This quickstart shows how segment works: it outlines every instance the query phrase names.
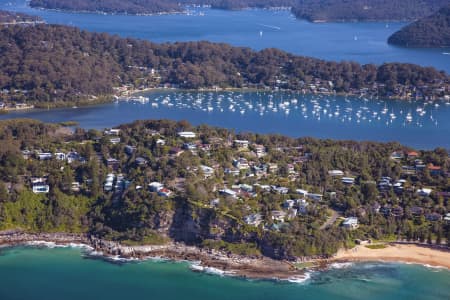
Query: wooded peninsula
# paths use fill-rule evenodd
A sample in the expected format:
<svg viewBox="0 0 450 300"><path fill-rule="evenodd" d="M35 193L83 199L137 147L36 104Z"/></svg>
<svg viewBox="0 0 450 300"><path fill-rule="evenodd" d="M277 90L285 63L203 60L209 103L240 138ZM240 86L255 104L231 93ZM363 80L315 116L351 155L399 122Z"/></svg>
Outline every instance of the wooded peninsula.
<svg viewBox="0 0 450 300"><path fill-rule="evenodd" d="M334 62L294 55L275 49L267 49L259 51L219 43L201 42L191 42L158 44L130 38L123 38L103 33L92 33L68 26L39 24L34 26L0 26L0 102L54 105L61 103L76 103L80 101L94 101L99 97L108 97L124 88L139 89L161 87L171 87L189 89L214 88L248 88L297 90L306 93L338 93L366 96L432 100L446 96L449 90L449 75L434 68L402 63L387 63L379 66L371 64L363 65L353 62Z"/></svg>
<svg viewBox="0 0 450 300"><path fill-rule="evenodd" d="M58 125L18 119L0 122L0 230L20 229L29 232L49 232L86 233L94 237L130 245L158 245L175 241L205 249L215 249L255 257L263 256L279 259L292 259L305 256L330 256L340 248L353 246L355 241L400 240L442 245L450 242L450 156L445 149L440 148L430 151L419 151L394 143L383 143L323 140L248 133L240 133L204 125L195 127L184 121L138 121L102 131L64 128Z"/></svg>
<svg viewBox="0 0 450 300"><path fill-rule="evenodd" d="M296 17L314 22L367 21L386 21L413 20L427 16L437 11L444 5L448 4L448 0L404 0L400 1L380 0L371 0L370 2L363 0L348 1L344 0L325 0L321 1L313 0L201 0L97 0L30 0L30 6L34 7L72 11L81 11L107 13L132 14L149 14L181 12L185 11L186 5L206 5L218 9L235 10L249 8L291 8L293 13Z"/></svg>
<svg viewBox="0 0 450 300"><path fill-rule="evenodd" d="M449 5L439 10L437 13L414 22L391 35L388 40L388 43L405 47L428 48L439 48L450 47L450 5Z"/></svg>

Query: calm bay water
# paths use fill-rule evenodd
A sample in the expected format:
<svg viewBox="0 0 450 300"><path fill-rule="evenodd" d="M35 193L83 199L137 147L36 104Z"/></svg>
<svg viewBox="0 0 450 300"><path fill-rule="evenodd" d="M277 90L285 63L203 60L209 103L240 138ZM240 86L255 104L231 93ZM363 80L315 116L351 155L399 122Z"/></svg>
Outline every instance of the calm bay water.
<svg viewBox="0 0 450 300"><path fill-rule="evenodd" d="M448 49L407 49L388 45L386 41L391 34L407 24L403 22L385 23L381 22L351 23L328 23L316 24L296 19L287 11L254 10L234 11L229 11L206 9L197 9L192 16L186 15L138 16L89 14L83 13L70 13L33 9L27 6L25 0L0 0L0 9L4 9L27 13L40 16L49 23L72 25L92 31L113 33L123 36L140 38L158 42L193 41L204 40L229 43L233 45L250 47L257 50L265 48L279 48L296 54L337 61L350 60L362 63L404 62L436 67L440 70L450 71L450 55L444 55L443 52L450 52ZM205 16L199 16L200 11Z"/></svg>
<svg viewBox="0 0 450 300"><path fill-rule="evenodd" d="M450 148L450 106L443 102L428 104L421 102L367 100L356 98L349 99L339 96L313 96L287 92L262 93L252 92L239 93L235 92L198 93L167 91L146 93L148 103L122 102L87 107L44 110L18 111L0 115L0 119L29 118L50 122L77 121L82 128L102 129L141 119L160 119L187 120L195 125L206 124L235 129L239 131L249 131L261 133L277 133L295 137L311 136L321 138L386 141L397 141L403 144L422 149L441 147ZM407 115L411 116L410 122Z"/></svg>
<svg viewBox="0 0 450 300"><path fill-rule="evenodd" d="M80 250L68 248L13 248L0 250L0 300L63 299L67 300L76 299L215 299L254 300L275 299L363 299L367 300L376 299L450 299L450 271L440 269L431 269L414 265L370 263L356 264L349 267L311 274L311 279L303 283L279 283L268 281L251 281L194 273L188 269L188 263L156 262L150 261L117 265L98 260L84 258Z"/></svg>

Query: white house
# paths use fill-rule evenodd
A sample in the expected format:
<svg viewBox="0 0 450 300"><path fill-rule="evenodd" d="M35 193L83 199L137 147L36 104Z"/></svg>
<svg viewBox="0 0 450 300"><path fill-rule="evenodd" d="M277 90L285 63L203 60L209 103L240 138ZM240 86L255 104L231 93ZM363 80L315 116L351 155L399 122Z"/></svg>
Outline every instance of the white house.
<svg viewBox="0 0 450 300"><path fill-rule="evenodd" d="M303 197L306 197L308 195L308 191L307 191L303 189L296 189L296 193Z"/></svg>
<svg viewBox="0 0 450 300"><path fill-rule="evenodd" d="M193 132L188 131L184 131L182 132L178 132L178 136L179 136L183 138L195 138L196 136L197 135Z"/></svg>
<svg viewBox="0 0 450 300"><path fill-rule="evenodd" d="M234 191L230 189L225 189L227 188L220 190L219 193L223 195L228 196L235 198L237 195L238 194Z"/></svg>
<svg viewBox="0 0 450 300"><path fill-rule="evenodd" d="M348 217L350 218L345 218L342 224L342 226L348 229L355 229L359 227L358 220L356 217Z"/></svg>
<svg viewBox="0 0 450 300"><path fill-rule="evenodd" d="M328 171L328 174L331 176L343 176L344 174L344 172L340 170L332 170Z"/></svg>
<svg viewBox="0 0 450 300"><path fill-rule="evenodd" d="M249 143L249 141L247 140L234 140L234 144L237 148L242 149L248 149Z"/></svg>
<svg viewBox="0 0 450 300"><path fill-rule="evenodd" d="M46 152L39 152L41 153L37 153L37 155L40 161L41 160L47 160L52 158L52 153Z"/></svg>
<svg viewBox="0 0 450 300"><path fill-rule="evenodd" d="M286 212L277 210L273 210L272 212L271 210L271 216L272 220L278 221L280 222L284 222L285 218L287 214Z"/></svg>
<svg viewBox="0 0 450 300"><path fill-rule="evenodd" d="M58 152L54 153L55 158L58 160L66 160L67 157L65 153L61 152Z"/></svg>
<svg viewBox="0 0 450 300"><path fill-rule="evenodd" d="M262 221L262 215L258 213L253 213L255 214L251 214L245 217L244 218L244 222L249 225L258 226Z"/></svg>
<svg viewBox="0 0 450 300"><path fill-rule="evenodd" d="M165 186L162 183L158 182L153 182L148 185L148 186L150 190L150 191L155 192L157 192Z"/></svg>
<svg viewBox="0 0 450 300"><path fill-rule="evenodd" d="M200 167L202 171L205 178L208 178L214 175L214 169L208 166L202 165Z"/></svg>
<svg viewBox="0 0 450 300"><path fill-rule="evenodd" d="M352 185L355 183L355 178L351 177L343 177L342 179L342 183Z"/></svg>
<svg viewBox="0 0 450 300"><path fill-rule="evenodd" d="M104 131L104 134L107 135L119 135L120 133L120 129L108 129Z"/></svg>
<svg viewBox="0 0 450 300"><path fill-rule="evenodd" d="M431 194L432 190L433 189L427 188L422 188L418 190L417 189L417 193L421 196L429 196Z"/></svg>

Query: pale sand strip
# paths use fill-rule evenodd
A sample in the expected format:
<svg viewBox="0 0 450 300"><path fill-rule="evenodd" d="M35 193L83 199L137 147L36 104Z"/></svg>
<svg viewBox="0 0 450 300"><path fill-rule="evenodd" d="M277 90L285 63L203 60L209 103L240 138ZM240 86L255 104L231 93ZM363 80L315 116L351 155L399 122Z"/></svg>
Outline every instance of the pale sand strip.
<svg viewBox="0 0 450 300"><path fill-rule="evenodd" d="M386 248L380 249L369 249L363 245L357 246L355 248L347 250L340 250L330 261L383 261L396 262L415 263L425 265L445 267L450 269L450 251L447 249L441 249L431 248L424 246L408 244L391 244L386 246Z"/></svg>

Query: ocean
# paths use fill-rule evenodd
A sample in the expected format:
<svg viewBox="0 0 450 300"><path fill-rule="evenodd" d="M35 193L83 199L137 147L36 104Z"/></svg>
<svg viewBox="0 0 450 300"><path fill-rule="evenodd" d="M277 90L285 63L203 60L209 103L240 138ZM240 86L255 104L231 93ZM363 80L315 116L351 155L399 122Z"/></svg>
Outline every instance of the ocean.
<svg viewBox="0 0 450 300"><path fill-rule="evenodd" d="M450 299L450 270L431 268L417 265L386 263L363 263L339 264L326 271L312 272L308 280L300 283L279 282L271 280L249 280L194 272L190 270L188 262L150 261L122 263L113 263L86 257L82 250L75 248L50 248L17 247L0 249L0 300L62 299L66 300L77 299L121 299L163 299L167 300L190 299L241 300L288 299L362 299L366 300L377 299L428 299Z"/></svg>

